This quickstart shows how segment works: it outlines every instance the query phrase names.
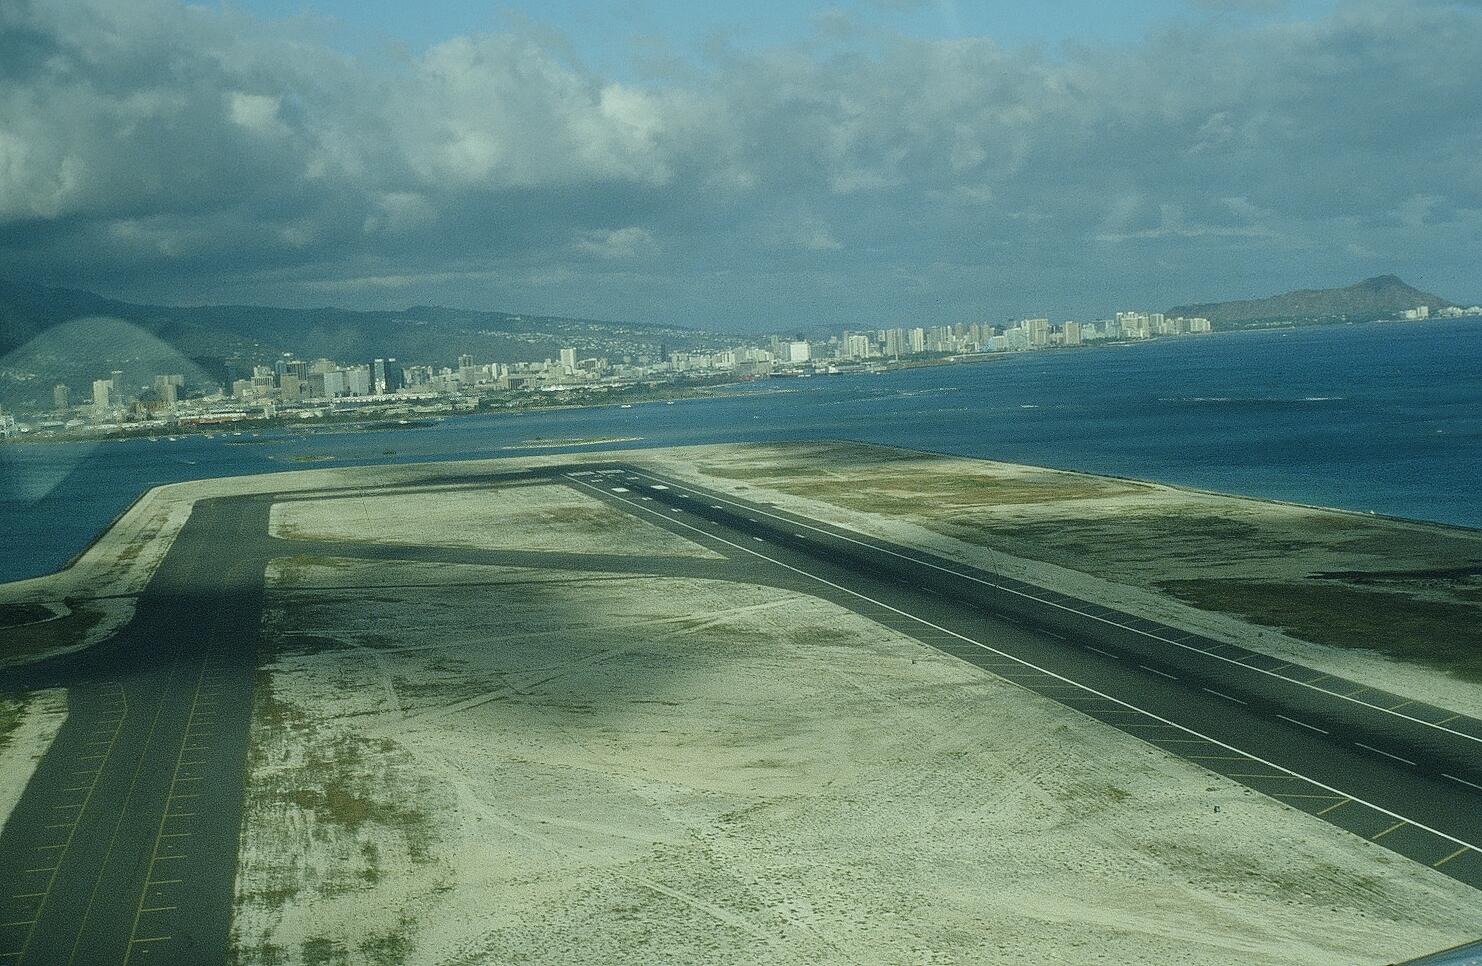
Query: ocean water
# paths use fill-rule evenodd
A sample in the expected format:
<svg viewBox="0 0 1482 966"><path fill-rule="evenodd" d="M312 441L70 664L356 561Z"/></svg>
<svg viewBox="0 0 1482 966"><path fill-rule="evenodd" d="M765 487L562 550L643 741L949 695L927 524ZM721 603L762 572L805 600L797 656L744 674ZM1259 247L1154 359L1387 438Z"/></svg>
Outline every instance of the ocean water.
<svg viewBox="0 0 1482 966"><path fill-rule="evenodd" d="M1015 354L984 362L879 375L769 380L714 399L449 419L430 427L347 433L290 430L146 440L0 446L0 513L8 551L0 556L0 582L47 573L63 565L149 486L182 480L338 465L497 457L588 448L551 445L558 440L636 437L614 448L800 439L846 439L1158 481L1242 494L1482 528L1482 321L1472 319L1224 334L1094 349Z"/></svg>

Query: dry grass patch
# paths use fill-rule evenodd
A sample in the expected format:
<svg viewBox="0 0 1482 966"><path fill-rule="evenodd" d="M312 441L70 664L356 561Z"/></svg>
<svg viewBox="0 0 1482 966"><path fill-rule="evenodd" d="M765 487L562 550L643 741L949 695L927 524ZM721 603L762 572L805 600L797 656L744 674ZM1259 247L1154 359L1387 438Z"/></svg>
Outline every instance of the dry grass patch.
<svg viewBox="0 0 1482 966"><path fill-rule="evenodd" d="M848 523L880 533L902 523L918 529L913 541L932 550L932 533L966 545L958 555L990 570L1006 563L990 553L972 557L974 546L1026 562L1045 563L1126 586L1172 596L1205 610L1284 630L1303 641L1378 653L1478 680L1482 667L1482 589L1482 535L1468 530L1072 473L848 443L705 447L695 453L694 470L718 481L747 481L746 496L767 500L767 491L798 500L793 509L839 519L828 507L866 514ZM657 461L671 472L687 472L665 453Z"/></svg>
<svg viewBox="0 0 1482 966"><path fill-rule="evenodd" d="M861 511L894 514L1108 497L1143 492L1145 485L1115 479L850 443L788 444L748 448L745 460L702 459L696 468L717 478L745 481L805 498L820 499Z"/></svg>
<svg viewBox="0 0 1482 966"><path fill-rule="evenodd" d="M1333 647L1373 650L1392 658L1421 663L1482 684L1482 602L1423 601L1401 592L1341 585L1322 585L1230 580L1187 579L1166 582L1161 586L1169 593L1203 609L1233 613L1260 625L1277 628L1302 639Z"/></svg>
<svg viewBox="0 0 1482 966"><path fill-rule="evenodd" d="M522 484L475 490L437 490L277 503L272 509L271 528L274 535L290 539L553 552L613 552L634 555L709 557L717 556L701 546L612 507L570 487L551 484Z"/></svg>

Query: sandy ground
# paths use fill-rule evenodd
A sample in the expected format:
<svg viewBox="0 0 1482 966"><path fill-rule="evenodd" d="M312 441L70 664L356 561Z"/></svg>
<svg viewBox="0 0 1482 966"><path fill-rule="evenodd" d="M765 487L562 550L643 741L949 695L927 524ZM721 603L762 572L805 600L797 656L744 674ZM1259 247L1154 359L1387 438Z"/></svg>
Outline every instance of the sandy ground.
<svg viewBox="0 0 1482 966"><path fill-rule="evenodd" d="M1385 573L1482 564L1482 534L1425 524L1018 465L859 446L786 444L777 446L714 446L646 451L632 459L664 473L948 557L1312 667L1361 683L1482 718L1482 686L1435 669L1364 649L1323 646L1226 614L1192 607L1159 590L1161 584L1194 576L1297 582L1317 573L1348 571ZM1407 591L1449 601L1482 601L1482 580L1410 581Z"/></svg>
<svg viewBox="0 0 1482 966"><path fill-rule="evenodd" d="M236 962L849 963L1385 963L1474 938L1475 891L813 597L718 581L296 557L272 569L234 923ZM627 553L605 538L590 550Z"/></svg>
<svg viewBox="0 0 1482 966"><path fill-rule="evenodd" d="M45 754L66 718L66 691L61 689L48 689L42 691L0 698L0 828L4 825L21 796L39 761Z"/></svg>
<svg viewBox="0 0 1482 966"><path fill-rule="evenodd" d="M298 557L273 567L238 879L237 962L914 962L1385 963L1476 937L1475 891L813 598L721 582ZM1328 548L1252 556L1254 570L1291 579L1301 570L1449 564L1470 551L1450 544L1423 553L1424 527L1400 540L1384 520L1342 535L1300 509L1030 468L957 460L966 489L938 462L923 479L918 465L880 486L877 466L823 446L818 489L800 488L798 448L710 447L430 466L315 470L155 489L69 570L0 588L0 602L43 602L62 615L97 609L47 647L80 647L120 625L197 498L237 493L416 484L462 470L618 457L976 563L1475 714L1482 711L1476 688L1427 669L1305 643L1170 600L1156 585L1220 535L1223 522L1154 554L1125 543L1073 548L1054 535L1067 519L1136 521L1173 507L1220 522L1241 514L1260 532L1307 530ZM415 513L419 541L491 540L508 549L651 553L694 555L639 526L589 529L589 500L548 491L523 504L524 521L491 538L501 499L428 499ZM18 794L61 721L66 696L51 692L0 708L0 797ZM296 535L345 538L346 519L283 510ZM1204 564L1234 574L1253 543L1237 527L1230 560ZM979 540L992 531L1018 549L989 553ZM983 498L982 477L993 476L998 498ZM379 539L407 533L403 519Z"/></svg>
<svg viewBox="0 0 1482 966"><path fill-rule="evenodd" d="M275 503L269 525L274 536L303 540L358 541L410 545L586 553L599 545L620 547L625 554L640 556L683 556L717 558L717 554L669 532L646 525L596 499L559 485L503 486L493 501L484 489L404 493Z"/></svg>

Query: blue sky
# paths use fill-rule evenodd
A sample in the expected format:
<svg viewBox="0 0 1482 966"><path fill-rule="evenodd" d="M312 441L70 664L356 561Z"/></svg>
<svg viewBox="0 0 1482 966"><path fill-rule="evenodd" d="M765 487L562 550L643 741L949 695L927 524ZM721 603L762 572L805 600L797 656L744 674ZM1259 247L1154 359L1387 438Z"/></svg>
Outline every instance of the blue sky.
<svg viewBox="0 0 1482 966"><path fill-rule="evenodd" d="M193 6L175 0L11 0L0 16L0 275L152 302L391 308L427 304L763 331L1076 317L1343 285L1389 272L1456 302L1482 301L1482 3L1472 0L1174 0L1021 4L871 0L832 6L768 2L714 6L654 0L424 4L271 0Z"/></svg>

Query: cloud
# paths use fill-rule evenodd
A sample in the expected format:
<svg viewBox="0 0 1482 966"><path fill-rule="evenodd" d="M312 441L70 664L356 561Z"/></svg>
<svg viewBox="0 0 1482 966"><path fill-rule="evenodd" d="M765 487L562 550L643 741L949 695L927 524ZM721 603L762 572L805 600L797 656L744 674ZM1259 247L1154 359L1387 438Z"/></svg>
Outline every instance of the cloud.
<svg viewBox="0 0 1482 966"><path fill-rule="evenodd" d="M930 310L950 321L1017 313L1087 315L1123 306L1266 294L1227 286L1258 277L1269 290L1350 281L1377 266L1476 299L1474 216L1482 204L1482 10L1445 3L1351 2L1326 19L1174 26L1136 45L1068 47L1053 57L976 38L928 41L829 21L814 41L764 50L722 51L648 79L620 80L575 65L562 45L537 28L459 37L420 54L346 55L308 17L273 23L171 0L11 2L0 10L0 273L159 301L341 302L376 307L398 300L724 325L766 324L793 314L883 323Z"/></svg>

